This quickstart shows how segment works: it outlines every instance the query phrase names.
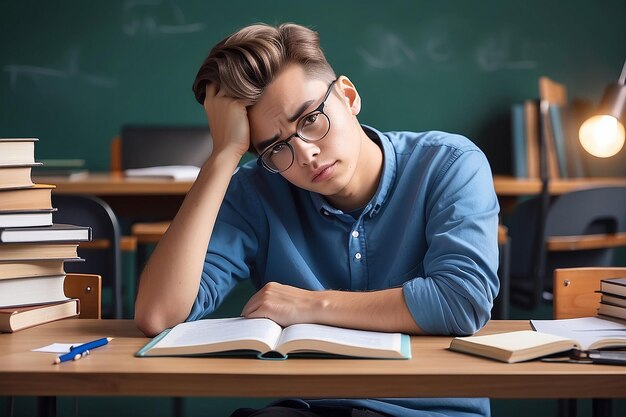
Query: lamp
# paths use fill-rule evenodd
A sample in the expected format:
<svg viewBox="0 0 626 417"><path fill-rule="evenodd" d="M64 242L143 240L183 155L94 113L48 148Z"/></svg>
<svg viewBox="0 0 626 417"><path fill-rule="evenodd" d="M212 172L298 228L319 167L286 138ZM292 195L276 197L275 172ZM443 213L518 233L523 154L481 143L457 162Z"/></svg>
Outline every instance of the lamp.
<svg viewBox="0 0 626 417"><path fill-rule="evenodd" d="M592 155L602 158L610 157L618 153L623 147L625 140L624 117L626 113L626 60L617 83L611 84L606 88L598 109L598 114L591 117L582 124L579 131L580 142L585 150Z"/></svg>

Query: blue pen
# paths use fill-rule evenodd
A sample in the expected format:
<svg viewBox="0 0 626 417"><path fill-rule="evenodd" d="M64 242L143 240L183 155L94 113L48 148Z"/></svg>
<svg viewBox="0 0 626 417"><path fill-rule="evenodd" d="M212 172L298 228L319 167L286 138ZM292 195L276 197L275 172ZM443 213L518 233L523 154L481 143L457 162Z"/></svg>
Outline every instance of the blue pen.
<svg viewBox="0 0 626 417"><path fill-rule="evenodd" d="M55 359L54 364L58 364L66 361L73 360L77 360L84 356L89 354L89 349L94 349L98 347L106 345L106 344L113 339L109 337L105 337L76 346L70 347L70 351L67 353L59 356Z"/></svg>

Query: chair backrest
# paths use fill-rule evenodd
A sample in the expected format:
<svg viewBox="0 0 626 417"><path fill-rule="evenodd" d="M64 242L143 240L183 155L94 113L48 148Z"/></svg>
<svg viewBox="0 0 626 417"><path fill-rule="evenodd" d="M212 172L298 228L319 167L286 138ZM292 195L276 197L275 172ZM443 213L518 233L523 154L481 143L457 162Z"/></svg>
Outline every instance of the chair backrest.
<svg viewBox="0 0 626 417"><path fill-rule="evenodd" d="M65 262L65 271L76 273L97 273L104 277L103 287L111 292L110 303L105 304L103 315L108 318L121 318L123 314L122 309L122 275L120 242L121 236L120 227L116 216L110 206L105 202L97 197L77 195L52 195L53 206L59 210L53 214L54 223L68 223L91 227L93 242L89 242L79 245L79 254L84 258L86 262Z"/></svg>
<svg viewBox="0 0 626 417"><path fill-rule="evenodd" d="M509 234L511 238L511 299L518 305L526 304L532 308L539 302L536 289L540 286L541 290L546 289L550 292L552 285L552 271L557 268L565 268L591 266L605 267L613 265L614 239L600 239L590 250L572 250L547 252L546 267L541 276L535 277L533 271L534 259L533 252L538 241L536 226L539 214L540 197L535 197L520 204L513 212L509 219ZM553 198L549 206L546 221L545 234L542 239L544 248L546 240L555 236L580 237L593 235L610 237L620 232L626 232L626 187L602 187L575 191Z"/></svg>
<svg viewBox="0 0 626 417"><path fill-rule="evenodd" d="M64 283L64 291L66 296L70 298L75 298L80 300L80 313L79 318L86 319L101 319L101 278L99 275L85 274L67 274Z"/></svg>
<svg viewBox="0 0 626 417"><path fill-rule="evenodd" d="M122 127L120 136L113 141L111 148L111 171L157 166L174 165L189 165L201 167L212 151L212 139L208 127L184 126L129 126Z"/></svg>
<svg viewBox="0 0 626 417"><path fill-rule="evenodd" d="M589 268L578 268L556 269L554 273L554 292L553 315L555 319L561 319L593 316L597 315L597 311L600 301L600 294L596 292L600 289L600 282L602 279L623 277L626 276L626 268L622 267L617 267L599 268L591 267Z"/></svg>
<svg viewBox="0 0 626 417"><path fill-rule="evenodd" d="M500 287L499 292L494 301L491 313L491 319L508 319L509 313L510 281L509 275L510 267L510 243L511 239L508 235L508 228L500 223L498 226L498 242L499 256L498 277L500 281Z"/></svg>

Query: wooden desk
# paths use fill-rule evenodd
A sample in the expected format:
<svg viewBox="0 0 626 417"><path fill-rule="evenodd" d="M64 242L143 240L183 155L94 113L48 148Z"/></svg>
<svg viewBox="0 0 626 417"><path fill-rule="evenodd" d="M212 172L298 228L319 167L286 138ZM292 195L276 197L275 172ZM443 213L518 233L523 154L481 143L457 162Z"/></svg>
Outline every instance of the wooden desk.
<svg viewBox="0 0 626 417"><path fill-rule="evenodd" d="M143 195L185 195L192 185L193 181L176 181L164 179L152 178L128 178L119 173L91 173L86 176L74 179L69 179L66 177L40 177L34 176L33 181L37 183L47 183L56 185L55 193L60 194L87 194L101 196L121 195L126 196Z"/></svg>
<svg viewBox="0 0 626 417"><path fill-rule="evenodd" d="M389 397L438 397L545 398L617 398L626 396L626 367L615 366L533 362L514 364L506 364L446 350L450 337L412 337L413 359L408 361L337 359L289 359L285 361L265 361L256 359L220 358L136 358L132 355L148 341L129 320L86 320L68 319L9 334L0 334L0 395L81 396L164 396L336 397L354 398ZM75 342L91 340L103 336L116 337L111 343L79 361L52 365L54 354L29 351L53 342ZM526 321L494 321L487 325L482 334L530 328Z"/></svg>
<svg viewBox="0 0 626 417"><path fill-rule="evenodd" d="M541 181L538 179L521 179L510 176L494 175L494 185L497 195L501 197L510 197L539 194L541 191ZM582 178L578 179L558 179L549 181L549 190L551 194L556 195L579 189L610 186L626 186L626 178Z"/></svg>
<svg viewBox="0 0 626 417"><path fill-rule="evenodd" d="M157 179L126 178L122 175L111 173L93 173L83 178L72 180L62 177L34 177L35 182L51 183L56 185L55 194L89 194L103 197L110 196L144 196L157 195L184 196L192 186L192 181L176 181ZM494 175L494 184L496 192L499 196L517 196L539 194L541 187L540 179L520 179L510 176ZM550 191L554 194L560 194L577 189L605 186L611 186L626 185L626 178L587 178L583 179L551 180L550 185Z"/></svg>
<svg viewBox="0 0 626 417"><path fill-rule="evenodd" d="M173 218L190 188L193 183L192 181L177 181L162 179L136 178L127 178L118 173L91 173L84 177L73 179L69 179L65 177L33 177L34 183L47 183L56 185L53 194L66 195L94 195L103 199L111 206L118 216L126 217L130 219L169 219Z"/></svg>

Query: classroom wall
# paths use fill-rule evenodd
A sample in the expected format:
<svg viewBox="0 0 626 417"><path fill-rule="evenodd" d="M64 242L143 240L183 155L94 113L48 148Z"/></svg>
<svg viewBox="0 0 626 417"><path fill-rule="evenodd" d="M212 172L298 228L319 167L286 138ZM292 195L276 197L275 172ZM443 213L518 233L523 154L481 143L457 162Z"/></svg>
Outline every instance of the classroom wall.
<svg viewBox="0 0 626 417"><path fill-rule="evenodd" d="M42 140L37 147L37 158L84 158L91 170L108 170L110 140L125 123L166 124L206 124L202 108L195 102L190 88L198 67L212 45L241 26L260 21L271 23L291 21L314 27L321 35L321 43L337 73L349 75L358 88L364 101L360 121L384 130L424 130L437 129L463 133L475 141L487 154L496 173L510 173L509 105L537 96L537 78L545 74L567 85L571 97L585 98L597 103L607 82L616 81L625 58L626 44L626 4L623 0L435 1L230 1L226 2L157 0L66 1L0 0L0 137L35 136ZM626 175L625 150L621 155L594 168L598 174Z"/></svg>

